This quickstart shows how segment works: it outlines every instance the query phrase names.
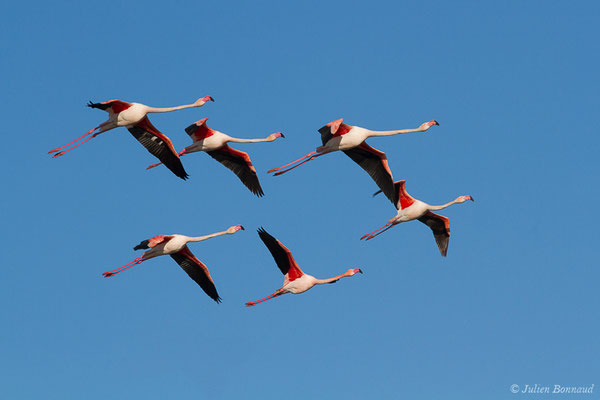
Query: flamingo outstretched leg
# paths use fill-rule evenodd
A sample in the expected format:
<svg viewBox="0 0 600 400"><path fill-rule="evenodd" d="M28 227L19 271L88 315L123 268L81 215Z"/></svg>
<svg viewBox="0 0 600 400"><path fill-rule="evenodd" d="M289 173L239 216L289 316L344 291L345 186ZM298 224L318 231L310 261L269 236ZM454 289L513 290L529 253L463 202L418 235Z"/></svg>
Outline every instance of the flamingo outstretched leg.
<svg viewBox="0 0 600 400"><path fill-rule="evenodd" d="M380 228L376 229L372 232L368 233L360 238L360 240L362 240L368 236L370 236L376 232L381 230L386 227L387 227L392 224L393 223L389 222ZM388 229L392 227L390 226L390 227Z"/></svg>
<svg viewBox="0 0 600 400"><path fill-rule="evenodd" d="M280 289L274 293L270 295L258 300L245 303L246 306L251 307L249 306L254 306L268 300L279 296L283 294Z"/></svg>
<svg viewBox="0 0 600 400"><path fill-rule="evenodd" d="M114 126L108 123L102 123L98 128L94 128L96 129L100 128L100 130L88 138L79 143L72 147L64 151L61 151L57 153L52 156L53 158L56 157L61 156L72 150L77 147L95 137L102 133L115 128L117 126ZM66 145L62 147L66 147L68 145ZM91 130L90 132L87 133L91 133Z"/></svg>
<svg viewBox="0 0 600 400"><path fill-rule="evenodd" d="M283 168L293 164L306 158L312 156L312 155L318 153L315 151L313 151L304 156L299 159L296 160L277 168L272 169L266 172L269 173L274 172L279 170Z"/></svg>
<svg viewBox="0 0 600 400"><path fill-rule="evenodd" d="M311 156L305 160L294 166L282 171L277 172L272 176L277 176L283 174L292 170L303 164L315 159L316 158L323 155L328 154L326 153L320 153Z"/></svg>
<svg viewBox="0 0 600 400"><path fill-rule="evenodd" d="M103 277L110 277L124 271L125 270L130 268L144 261L143 256L140 256L132 261L116 269L102 273Z"/></svg>
<svg viewBox="0 0 600 400"><path fill-rule="evenodd" d="M97 127L88 131L88 132L74 140L62 146L52 150L47 153L50 154L58 151L63 148L68 146L74 143L88 135L94 132L95 130L100 128L101 127Z"/></svg>
<svg viewBox="0 0 600 400"><path fill-rule="evenodd" d="M385 225L391 225L389 226L380 228L380 229L384 228L386 228L375 234L371 233L372 234L367 235L366 240L368 240L372 239L377 236L383 233L391 228L397 224L389 223Z"/></svg>

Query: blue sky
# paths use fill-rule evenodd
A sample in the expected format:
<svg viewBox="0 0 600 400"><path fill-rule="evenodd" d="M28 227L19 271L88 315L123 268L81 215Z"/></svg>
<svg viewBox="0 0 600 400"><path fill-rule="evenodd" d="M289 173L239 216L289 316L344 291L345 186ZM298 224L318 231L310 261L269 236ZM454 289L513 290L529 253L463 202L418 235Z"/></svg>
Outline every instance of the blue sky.
<svg viewBox="0 0 600 400"><path fill-rule="evenodd" d="M600 386L597 241L598 157L598 20L600 8L596 2L401 2L305 1L295 6L274 1L236 2L23 2L6 2L0 8L3 139L3 228L0 397L15 399L164 399L316 398L509 399L534 396L509 392L510 385L596 385L595 394L577 397L597 399ZM287 137L273 143L232 145L250 154L267 196L256 199L230 172L203 153L183 158L190 180L183 183L164 168L144 170L154 160L123 128L101 135L63 157L52 160L46 153L105 121L106 114L83 105L115 98L161 107L190 103L207 94L217 99L203 108L150 116L179 150L191 142L182 129L205 116L210 126L236 137L262 137L281 130ZM409 193L431 204L441 204L468 193L477 200L439 212L450 218L452 233L447 259L441 259L430 231L419 222L404 224L365 244L358 239L396 214L384 197L370 197L377 188L366 173L341 153L323 157L279 178L265 173L320 146L317 129L338 117L350 124L381 130L411 128L434 118L442 124L426 133L370 139L371 146L386 152L395 179L406 179ZM240 222L248 230L189 246L209 267L224 303L215 305L168 257L152 260L109 280L99 275L138 256L131 247L156 234L180 233L194 236L219 231ZM242 305L280 288L282 277L255 230L261 225L290 248L306 273L327 278L359 266L365 273L297 296L287 295L249 309Z"/></svg>

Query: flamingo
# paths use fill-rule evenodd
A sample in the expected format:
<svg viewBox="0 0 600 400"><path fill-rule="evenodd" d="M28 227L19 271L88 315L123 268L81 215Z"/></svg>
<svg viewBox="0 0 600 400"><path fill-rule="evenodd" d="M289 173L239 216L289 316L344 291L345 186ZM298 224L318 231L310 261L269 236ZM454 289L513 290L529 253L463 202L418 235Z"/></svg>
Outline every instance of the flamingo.
<svg viewBox="0 0 600 400"><path fill-rule="evenodd" d="M99 103L88 102L87 107L100 109L109 113L109 119L80 137L47 153L55 153L52 158L61 156L100 134L109 130L122 126L126 127L131 133L149 152L160 160L177 176L185 180L188 176L182 165L170 139L151 124L147 116L148 113L158 113L169 112L187 108L200 107L209 101L215 101L212 97L206 96L191 104L165 108L157 108L138 103L132 103L114 99ZM86 139L66 150L59 151L96 131L98 131Z"/></svg>
<svg viewBox="0 0 600 400"><path fill-rule="evenodd" d="M194 143L178 153L179 157L195 152L204 151L216 160L235 173L245 186L253 193L259 197L264 195L257 176L256 171L247 153L232 148L227 145L228 142L239 143L248 143L271 142L280 137L286 137L280 132L274 133L263 139L243 139L231 137L219 131L210 128L206 125L207 117L192 124L185 129L186 132L192 139ZM153 168L163 163L155 163L146 168L148 169Z"/></svg>
<svg viewBox="0 0 600 400"><path fill-rule="evenodd" d="M340 150L342 151L368 173L387 197L392 201L394 194L392 173L389 168L385 153L371 147L364 141L370 137L377 137L416 132L424 132L434 125L440 125L435 119L422 124L419 128L388 131L374 131L359 127L344 124L342 118L333 121L319 129L323 145L299 159L278 168L270 169L268 173L277 171L274 176L283 174L303 164L323 155ZM283 168L299 162L303 161L285 170L279 171Z"/></svg>
<svg viewBox="0 0 600 400"><path fill-rule="evenodd" d="M463 203L468 200L474 201L473 197L469 195L460 196L448 203L437 206L430 205L414 198L407 193L405 186L405 180L401 180L394 183L395 191L395 197L392 201L398 211L397 215L389 220L387 224L380 228L368 234L364 235L361 239L369 240L398 224L417 219L431 228L439 250L442 256L446 258L450 234L449 218L431 212L446 208L454 204ZM374 196L381 192L377 191Z"/></svg>
<svg viewBox="0 0 600 400"><path fill-rule="evenodd" d="M215 237L227 234L233 234L240 230L245 230L241 225L235 225L224 231L197 237L190 237L178 234L166 235L159 235L143 241L134 247L134 250L145 249L151 249L129 263L122 266L116 269L102 273L103 277L110 277L152 258L164 255L170 255L189 276L192 279L201 287L208 296L218 303L220 303L221 299L218 294L216 288L206 265L196 258L187 247L187 243L203 241Z"/></svg>
<svg viewBox="0 0 600 400"><path fill-rule="evenodd" d="M357 268L351 269L340 275L326 279L318 279L310 275L304 273L299 267L293 257L290 250L280 242L264 230L264 228L259 228L258 234L271 253L280 270L284 275L284 281L283 286L272 294L261 299L254 301L245 303L246 306L253 306L268 300L287 293L299 294L305 292L316 285L337 282L340 278L353 276L357 273L363 273L362 270Z"/></svg>

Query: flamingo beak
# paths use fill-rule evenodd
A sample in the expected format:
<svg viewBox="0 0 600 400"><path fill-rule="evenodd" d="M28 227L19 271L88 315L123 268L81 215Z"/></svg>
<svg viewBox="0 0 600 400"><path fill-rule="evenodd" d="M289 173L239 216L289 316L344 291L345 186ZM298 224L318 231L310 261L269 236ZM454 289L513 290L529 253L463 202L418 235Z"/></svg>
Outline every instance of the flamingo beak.
<svg viewBox="0 0 600 400"><path fill-rule="evenodd" d="M470 200L474 202L474 198L473 197L469 195L470 196L468 196Z"/></svg>
<svg viewBox="0 0 600 400"><path fill-rule="evenodd" d="M238 228L241 230L245 230L245 229L242 225L238 225Z"/></svg>
<svg viewBox="0 0 600 400"><path fill-rule="evenodd" d="M215 102L214 98L210 96L208 96L208 99L213 102Z"/></svg>
<svg viewBox="0 0 600 400"><path fill-rule="evenodd" d="M202 126L201 125L205 124L208 119L209 118L204 118L202 119L195 122L197 123L194 123L198 126Z"/></svg>

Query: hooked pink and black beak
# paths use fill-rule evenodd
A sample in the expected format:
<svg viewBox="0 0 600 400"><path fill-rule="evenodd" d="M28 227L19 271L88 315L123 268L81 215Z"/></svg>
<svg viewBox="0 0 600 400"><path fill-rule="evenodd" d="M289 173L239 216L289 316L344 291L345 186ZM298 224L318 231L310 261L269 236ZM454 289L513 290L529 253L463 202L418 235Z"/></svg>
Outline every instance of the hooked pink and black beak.
<svg viewBox="0 0 600 400"><path fill-rule="evenodd" d="M474 202L474 198L470 195L465 196L470 200Z"/></svg>
<svg viewBox="0 0 600 400"><path fill-rule="evenodd" d="M441 125L435 120L431 120L433 121L428 122L429 126L437 125L437 126Z"/></svg>
<svg viewBox="0 0 600 400"><path fill-rule="evenodd" d="M202 100L205 102L210 101L214 102L215 101L213 97L209 96L205 96Z"/></svg>
<svg viewBox="0 0 600 400"><path fill-rule="evenodd" d="M237 230L245 230L245 228L241 225L239 225L235 226L239 229Z"/></svg>
<svg viewBox="0 0 600 400"><path fill-rule="evenodd" d="M356 273L360 273L363 274L363 271L360 269L358 268L353 270L355 274Z"/></svg>

